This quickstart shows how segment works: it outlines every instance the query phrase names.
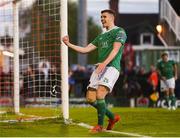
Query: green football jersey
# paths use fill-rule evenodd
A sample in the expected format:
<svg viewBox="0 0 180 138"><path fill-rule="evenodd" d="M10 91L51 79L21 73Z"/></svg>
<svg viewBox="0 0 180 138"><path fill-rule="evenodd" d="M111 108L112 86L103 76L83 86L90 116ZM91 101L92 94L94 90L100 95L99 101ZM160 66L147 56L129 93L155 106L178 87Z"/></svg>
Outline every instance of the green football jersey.
<svg viewBox="0 0 180 138"><path fill-rule="evenodd" d="M91 43L97 47L98 49L98 62L101 63L106 59L113 49L113 46L114 42L120 42L122 45L120 49L115 57L107 66L112 66L116 68L116 69L120 71L120 62L122 55L124 47L125 42L127 38L127 36L124 30L125 29L123 29L119 27L115 26L114 28L99 35L94 39Z"/></svg>
<svg viewBox="0 0 180 138"><path fill-rule="evenodd" d="M166 77L166 79L170 79L174 77L174 66L176 63L172 60L168 60L168 62L165 62L161 60L162 61L159 61L157 65L157 69L160 71L160 75Z"/></svg>

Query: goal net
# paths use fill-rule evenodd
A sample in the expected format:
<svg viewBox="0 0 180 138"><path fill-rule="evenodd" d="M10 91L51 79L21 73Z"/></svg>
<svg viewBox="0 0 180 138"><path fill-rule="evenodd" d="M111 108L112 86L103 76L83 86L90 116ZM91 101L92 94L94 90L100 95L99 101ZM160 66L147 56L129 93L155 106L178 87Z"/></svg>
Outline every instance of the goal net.
<svg viewBox="0 0 180 138"><path fill-rule="evenodd" d="M18 0L19 28L19 81L20 103L21 107L57 107L60 111L59 106L61 103L61 66L60 27L60 0ZM1 0L0 5L0 47L0 108L0 112L4 112L5 110L10 109L14 106L14 70L15 66L13 61L14 59L13 34L17 34L13 32L15 27L13 23L13 19L15 19L13 13L13 2L9 0Z"/></svg>

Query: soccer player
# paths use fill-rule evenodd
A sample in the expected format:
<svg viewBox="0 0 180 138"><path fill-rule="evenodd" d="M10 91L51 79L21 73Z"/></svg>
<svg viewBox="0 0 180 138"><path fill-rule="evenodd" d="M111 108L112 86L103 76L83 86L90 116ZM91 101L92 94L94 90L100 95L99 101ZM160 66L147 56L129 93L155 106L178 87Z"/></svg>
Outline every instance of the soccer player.
<svg viewBox="0 0 180 138"><path fill-rule="evenodd" d="M169 111L172 108L174 110L176 109L175 102L176 102L176 98L174 92L175 85L175 81L177 78L177 67L176 63L172 60L169 60L168 58L168 54L167 52L163 52L161 56L162 60L158 62L157 67L159 75L161 80L160 83L161 87L161 91L164 91L165 93L165 97L166 103L168 107Z"/></svg>
<svg viewBox="0 0 180 138"><path fill-rule="evenodd" d="M127 37L125 32L122 28L115 26L114 22L115 20L115 12L112 10L107 9L109 10L105 10L101 11L101 21L102 25L106 30L106 32L104 32L96 37L92 42L85 47L77 46L73 44L70 43L69 38L68 36L63 37L63 42L70 48L71 48L76 51L82 53L87 53L92 51L96 49L98 50L98 61L97 66L95 70L92 74L90 79L90 83L87 90L86 98L89 104L96 108L97 109L98 119L98 123L91 131L97 133L95 132L99 132L103 130L104 119L105 115L109 118L109 123L106 129L111 130L114 126L114 124L120 120L120 116L116 114L113 114L106 106L105 100L105 96L112 91L113 87L119 76L120 70L120 64L121 58L123 51L125 42Z"/></svg>

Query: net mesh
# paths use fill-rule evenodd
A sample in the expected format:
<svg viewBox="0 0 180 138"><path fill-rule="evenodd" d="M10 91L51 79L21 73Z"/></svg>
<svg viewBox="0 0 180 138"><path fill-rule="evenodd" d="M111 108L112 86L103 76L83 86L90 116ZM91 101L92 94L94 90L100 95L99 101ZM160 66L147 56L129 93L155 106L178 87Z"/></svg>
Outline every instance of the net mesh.
<svg viewBox="0 0 180 138"><path fill-rule="evenodd" d="M12 13L13 15L12 3L8 1L1 1L0 6L0 23L1 21L0 28L1 28L0 31L0 107L9 106L9 107L13 107L13 52L12 54L13 49L12 44L13 44L13 40L12 36L13 32L13 24Z"/></svg>
<svg viewBox="0 0 180 138"><path fill-rule="evenodd" d="M26 107L29 106L58 106L60 103L60 95L61 97L60 88L61 79L60 76L60 16L60 0L21 0L19 3L19 27L20 35L19 33L20 41L19 50L20 66L19 64L20 72L20 104ZM1 107L8 106L13 106L13 9L12 3L8 2L5 0L0 3L0 16L1 26L4 25L0 33L1 42L0 45L0 74L1 72L0 81L0 103ZM6 50L11 55L4 54Z"/></svg>

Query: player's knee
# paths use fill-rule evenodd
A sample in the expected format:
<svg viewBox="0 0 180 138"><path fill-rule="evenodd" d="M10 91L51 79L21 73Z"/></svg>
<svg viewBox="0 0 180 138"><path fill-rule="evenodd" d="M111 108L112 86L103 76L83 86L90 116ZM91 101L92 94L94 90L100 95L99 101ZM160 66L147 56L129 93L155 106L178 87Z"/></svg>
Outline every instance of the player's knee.
<svg viewBox="0 0 180 138"><path fill-rule="evenodd" d="M86 96L86 100L88 103L92 103L96 101L96 98L94 98Z"/></svg>
<svg viewBox="0 0 180 138"><path fill-rule="evenodd" d="M94 89L88 89L86 96L86 100L88 103L92 103L96 101L96 90Z"/></svg>
<svg viewBox="0 0 180 138"><path fill-rule="evenodd" d="M174 90L175 89L171 88L170 87L169 92L170 95L174 94Z"/></svg>
<svg viewBox="0 0 180 138"><path fill-rule="evenodd" d="M104 99L107 94L109 90L110 89L105 86L99 86L97 90L97 93L96 98L99 99Z"/></svg>

